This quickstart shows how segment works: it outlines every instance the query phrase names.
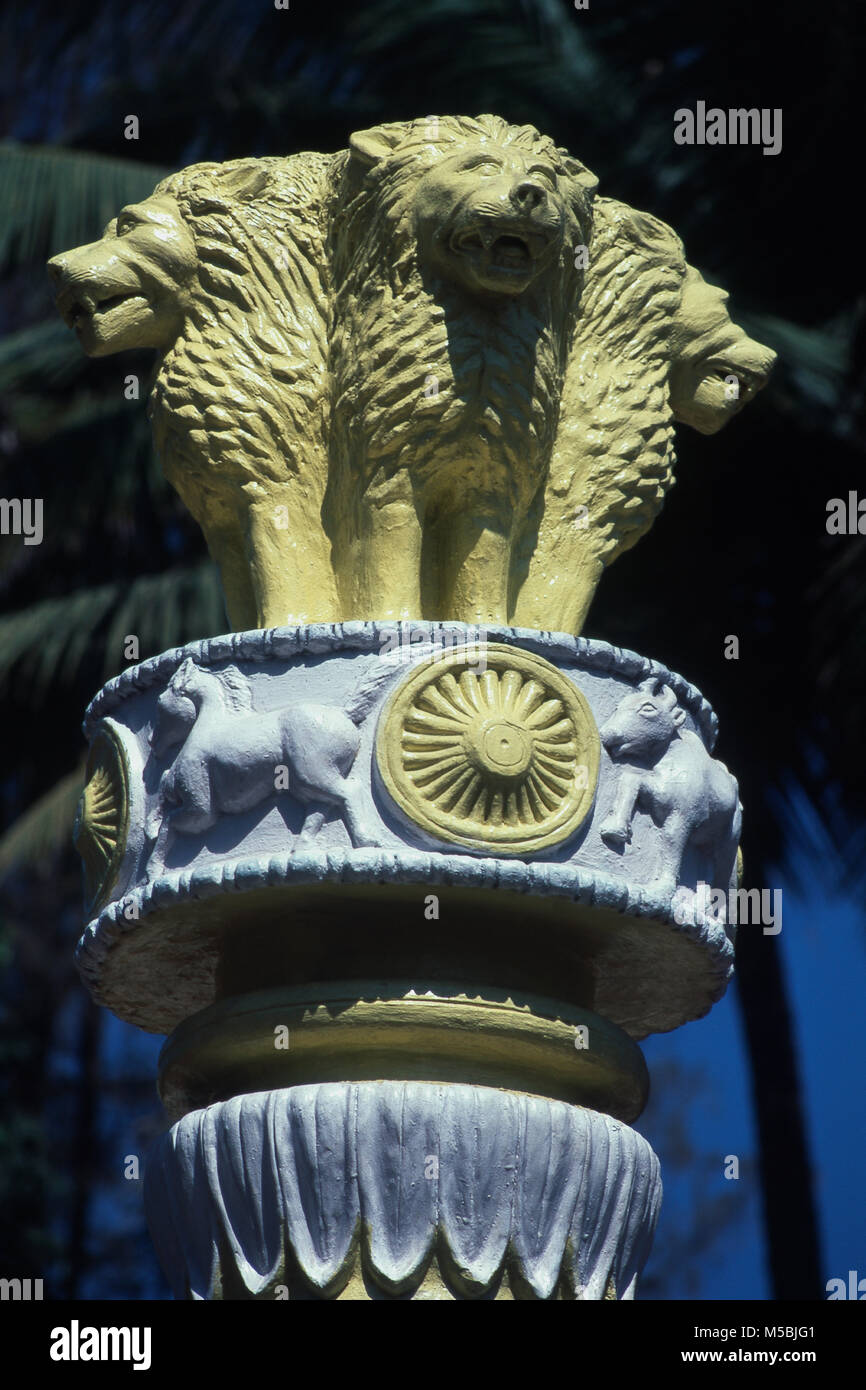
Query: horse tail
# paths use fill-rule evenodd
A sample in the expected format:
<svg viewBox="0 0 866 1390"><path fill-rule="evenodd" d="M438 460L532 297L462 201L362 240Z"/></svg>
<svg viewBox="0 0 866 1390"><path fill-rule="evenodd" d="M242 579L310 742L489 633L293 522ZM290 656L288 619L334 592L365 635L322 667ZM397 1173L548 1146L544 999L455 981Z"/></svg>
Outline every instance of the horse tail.
<svg viewBox="0 0 866 1390"><path fill-rule="evenodd" d="M383 687L394 679L395 674L403 663L390 656L384 656L374 664L372 668L359 682L349 696L344 708L346 715L358 727L371 711Z"/></svg>
<svg viewBox="0 0 866 1390"><path fill-rule="evenodd" d="M401 669L416 665L422 660L434 655L441 655L444 646L431 640L422 644L412 644L408 648L401 647L384 654L351 693L344 707L345 713L354 724L360 725L372 709L383 686L394 679L396 673Z"/></svg>

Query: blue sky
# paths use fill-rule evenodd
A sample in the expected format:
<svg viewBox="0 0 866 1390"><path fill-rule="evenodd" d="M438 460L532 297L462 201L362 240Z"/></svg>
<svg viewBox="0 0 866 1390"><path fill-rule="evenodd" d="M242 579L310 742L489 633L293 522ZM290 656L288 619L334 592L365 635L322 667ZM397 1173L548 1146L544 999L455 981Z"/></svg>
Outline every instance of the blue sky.
<svg viewBox="0 0 866 1390"><path fill-rule="evenodd" d="M861 1082L864 1059L863 995L866 966L866 937L861 904L818 886L808 897L783 889L783 930L775 940L782 954L794 1025L820 1225L824 1282L854 1269L866 1276L866 1207L861 1190L866 1161L866 1089ZM693 1159L688 1175L665 1165L665 1132L650 1109L636 1127L659 1147L665 1185L665 1202L647 1275L661 1258L668 1223L677 1231L700 1219L702 1200L724 1191L724 1155L740 1154L743 1210L702 1264L697 1291L687 1296L705 1299L767 1299L769 1292L756 1166L747 1161L757 1153L747 1064L734 985L707 1017L669 1034L650 1038L642 1045L652 1075L659 1075L672 1060L701 1071L701 1088L684 1099L683 1109L690 1139L705 1159ZM685 1282L671 1281L669 1297L685 1296ZM658 1100L668 1114L672 1102L668 1096Z"/></svg>

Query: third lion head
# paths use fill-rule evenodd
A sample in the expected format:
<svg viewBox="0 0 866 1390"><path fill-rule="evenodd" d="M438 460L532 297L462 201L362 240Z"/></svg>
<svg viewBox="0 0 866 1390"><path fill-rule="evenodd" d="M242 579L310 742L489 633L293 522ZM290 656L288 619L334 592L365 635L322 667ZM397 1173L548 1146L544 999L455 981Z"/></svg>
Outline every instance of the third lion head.
<svg viewBox="0 0 866 1390"><path fill-rule="evenodd" d="M378 167L381 178L412 173L412 220L421 266L473 294L488 298L520 296L544 273L560 263L564 252L588 238L594 175L531 127L513 127L495 116L472 118L444 117L437 121L435 141L428 138L429 122L401 123L356 133L350 142L354 158L369 168Z"/></svg>

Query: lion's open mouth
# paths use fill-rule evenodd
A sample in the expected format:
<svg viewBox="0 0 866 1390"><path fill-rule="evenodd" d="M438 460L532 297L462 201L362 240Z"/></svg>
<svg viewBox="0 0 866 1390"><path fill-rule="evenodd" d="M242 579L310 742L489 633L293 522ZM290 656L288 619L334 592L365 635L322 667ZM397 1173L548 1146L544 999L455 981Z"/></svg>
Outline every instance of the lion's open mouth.
<svg viewBox="0 0 866 1390"><path fill-rule="evenodd" d="M494 268L508 272L524 273L529 271L548 243L544 235L511 231L504 232L494 227L477 226L463 231L451 238L451 249L458 254L468 256L478 261L486 268Z"/></svg>
<svg viewBox="0 0 866 1390"><path fill-rule="evenodd" d="M64 320L70 328L75 329L89 319L98 319L131 300L146 302L145 297L139 291L124 291L98 299L93 294L71 289L60 292L57 298L57 307Z"/></svg>
<svg viewBox="0 0 866 1390"><path fill-rule="evenodd" d="M508 234L486 239L480 231L473 231L457 239L455 249L460 253L478 254L486 259L492 264L508 269L523 269L528 267L532 258L528 242L522 237Z"/></svg>
<svg viewBox="0 0 866 1390"><path fill-rule="evenodd" d="M140 295L129 293L122 293L100 300L97 304L94 313L100 314L109 312L120 304L126 302L131 299L139 299L144 297Z"/></svg>

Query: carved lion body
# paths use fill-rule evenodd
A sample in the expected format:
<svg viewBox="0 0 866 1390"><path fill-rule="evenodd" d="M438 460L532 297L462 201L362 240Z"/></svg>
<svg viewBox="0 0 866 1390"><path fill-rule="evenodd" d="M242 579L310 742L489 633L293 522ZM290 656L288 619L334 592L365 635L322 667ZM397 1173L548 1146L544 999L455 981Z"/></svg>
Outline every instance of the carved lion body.
<svg viewBox="0 0 866 1390"><path fill-rule="evenodd" d="M774 357L730 322L723 293L704 284L669 227L610 199L595 199L595 176L537 131L482 115L400 123L353 135L349 152L193 166L160 184L152 197L111 223L102 241L54 259L60 308L93 355L148 345L161 354L150 412L165 471L201 525L220 570L233 627L267 626L299 621L421 616L579 631L602 569L649 528L672 481L674 419L712 433L764 383Z"/></svg>
<svg viewBox="0 0 866 1390"><path fill-rule="evenodd" d="M328 540L322 531L321 510L327 478L325 298L321 208L328 156L303 155L290 159L245 160L192 166L163 181L148 200L127 208L106 229L102 240L59 257L59 306L91 356L135 346L156 347L160 356L149 412L164 472L200 525L219 568L232 627L242 629L336 616L336 596Z"/></svg>
<svg viewBox="0 0 866 1390"><path fill-rule="evenodd" d="M393 126L352 138L352 153L336 196L342 209L332 238L335 303L331 358L333 389L328 516L333 530L341 601L349 616L463 616L494 621L507 611L510 558L516 539L547 473L568 353L572 302L580 289L573 248L588 234L591 176L531 128L516 129L493 117L442 119L432 144L422 124Z"/></svg>

